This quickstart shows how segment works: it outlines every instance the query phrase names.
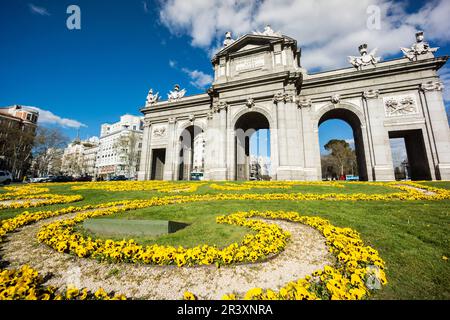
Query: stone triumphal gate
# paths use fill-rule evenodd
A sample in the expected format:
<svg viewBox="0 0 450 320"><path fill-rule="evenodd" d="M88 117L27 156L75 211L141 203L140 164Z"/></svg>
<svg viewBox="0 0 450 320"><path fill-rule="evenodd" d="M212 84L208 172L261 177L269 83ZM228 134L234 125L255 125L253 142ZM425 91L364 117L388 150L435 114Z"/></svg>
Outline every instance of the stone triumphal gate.
<svg viewBox="0 0 450 320"><path fill-rule="evenodd" d="M450 179L450 133L442 93L442 85L436 71L446 63L448 57L435 57L436 48L432 48L424 41L422 32L416 33L416 41L411 48L402 48L404 58L381 62L375 55L375 50L369 52L365 43L359 47L360 55L349 58L350 68L309 74L301 65L301 56L296 40L278 33L268 27L263 31L245 35L234 41L228 32L223 47L213 58L214 80L206 94L188 96L177 86L170 93L167 101L159 101L159 95L150 90L145 107L141 110L146 116L139 179L185 180L190 178L199 138L202 146L201 165L205 180L234 180L249 179L249 137L254 130L270 129L270 175L273 180L320 180L322 176L318 129L320 124L329 119L345 120L353 129L360 180L394 180L394 171L389 138L404 138L412 179Z"/></svg>

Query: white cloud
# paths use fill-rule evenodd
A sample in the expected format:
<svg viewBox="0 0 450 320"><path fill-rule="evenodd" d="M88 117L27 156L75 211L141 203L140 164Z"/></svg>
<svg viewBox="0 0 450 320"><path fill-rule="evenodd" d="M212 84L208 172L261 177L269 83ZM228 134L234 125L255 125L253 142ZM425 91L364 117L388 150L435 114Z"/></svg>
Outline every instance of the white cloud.
<svg viewBox="0 0 450 320"><path fill-rule="evenodd" d="M351 139L345 139L345 143L346 141L350 146L350 147L354 149L355 147L355 143L353 138Z"/></svg>
<svg viewBox="0 0 450 320"><path fill-rule="evenodd" d="M147 12L148 14L149 10L148 6L147 1L142 1L143 9L146 14Z"/></svg>
<svg viewBox="0 0 450 320"><path fill-rule="evenodd" d="M63 118L54 114L50 111L35 107L28 107L30 108L38 111L39 115L38 122L41 123L58 125L64 127L70 128L74 128L87 127L86 125L76 120L65 118Z"/></svg>
<svg viewBox="0 0 450 320"><path fill-rule="evenodd" d="M414 41L414 33L419 29L423 29L428 40L432 40L436 45L450 41L450 1L442 0L435 0L427 3L415 13L408 13L405 8L405 2L396 2L389 0L270 0L263 1L251 0L240 1L230 0L191 1L178 0L170 0L162 3L160 11L160 20L174 35L186 34L191 36L191 45L204 48L208 52L217 49L223 40L225 31L232 31L234 38L254 30L261 30L265 24L270 24L273 29L298 40L298 44L302 49L302 65L309 69L313 68L324 69L348 66L347 55L358 55L357 48L361 43L368 43L369 48L379 47L378 53L384 57L400 53L399 47L411 45ZM367 26L368 17L367 8L371 5L379 6L381 17L380 30L370 30Z"/></svg>
<svg viewBox="0 0 450 320"><path fill-rule="evenodd" d="M450 102L450 67L445 67L441 69L439 73L440 75L440 77L444 85L444 89L443 93L444 99L446 102Z"/></svg>
<svg viewBox="0 0 450 320"><path fill-rule="evenodd" d="M191 70L186 68L182 68L182 71L188 75L191 79L190 84L199 89L203 89L205 88L212 83L213 79L211 75L203 73L202 71L195 70Z"/></svg>
<svg viewBox="0 0 450 320"><path fill-rule="evenodd" d="M391 139L389 140L390 142L392 157L394 165L395 166L400 166L403 161L407 159L407 155L406 150L405 143L403 138L394 138L396 139Z"/></svg>
<svg viewBox="0 0 450 320"><path fill-rule="evenodd" d="M43 16L50 16L50 14L46 8L37 6L31 3L28 4L28 5L31 12L35 14L36 14Z"/></svg>
<svg viewBox="0 0 450 320"><path fill-rule="evenodd" d="M199 89L203 89L210 85L213 81L213 77L210 75L198 70L192 70L188 68L182 67L181 71L188 75L191 80L190 83L193 86ZM171 60L169 60L169 65L171 68L178 69L177 66L177 61Z"/></svg>

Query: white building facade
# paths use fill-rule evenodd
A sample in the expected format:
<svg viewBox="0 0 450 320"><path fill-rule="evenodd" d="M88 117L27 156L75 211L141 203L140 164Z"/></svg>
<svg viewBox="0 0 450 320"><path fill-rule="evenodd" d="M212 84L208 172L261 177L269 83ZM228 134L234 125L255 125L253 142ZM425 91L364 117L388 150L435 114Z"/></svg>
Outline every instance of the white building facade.
<svg viewBox="0 0 450 320"><path fill-rule="evenodd" d="M132 179L136 177L137 169L139 167L140 155L142 145L143 123L143 117L128 115L122 115L118 123L110 124L102 124L98 150L96 158L96 176L101 179L107 179L113 176L124 176Z"/></svg>
<svg viewBox="0 0 450 320"><path fill-rule="evenodd" d="M82 141L78 138L73 141L65 148L62 158L61 171L65 174L72 176L78 177L83 176L89 176L93 177L95 174L95 166L98 148L99 146L99 141L98 137L92 137L87 140Z"/></svg>

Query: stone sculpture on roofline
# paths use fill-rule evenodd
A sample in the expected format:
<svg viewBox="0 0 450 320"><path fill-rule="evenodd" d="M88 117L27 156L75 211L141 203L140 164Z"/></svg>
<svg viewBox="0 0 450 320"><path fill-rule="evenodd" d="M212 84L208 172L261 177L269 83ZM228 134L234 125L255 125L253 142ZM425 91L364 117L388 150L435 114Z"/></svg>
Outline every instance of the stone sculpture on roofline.
<svg viewBox="0 0 450 320"><path fill-rule="evenodd" d="M405 57L412 61L417 61L418 57L418 56L436 52L439 48L438 47L434 48L431 48L428 43L424 41L424 31L420 31L416 33L416 43L413 44L411 48L401 48L402 51Z"/></svg>
<svg viewBox="0 0 450 320"><path fill-rule="evenodd" d="M184 89L180 90L180 86L177 84L174 86L174 90L169 92L168 97L168 101L170 102L174 102L179 100L184 97L185 93L186 93L186 89Z"/></svg>
<svg viewBox="0 0 450 320"><path fill-rule="evenodd" d="M232 39L232 34L229 30L228 32L226 32L225 36L225 40L223 42L223 46L226 47L230 45L236 40Z"/></svg>
<svg viewBox="0 0 450 320"><path fill-rule="evenodd" d="M150 106L158 102L159 98L159 93L153 94L153 89L151 88L148 93L146 101L146 106Z"/></svg>
<svg viewBox="0 0 450 320"><path fill-rule="evenodd" d="M281 33L280 32L276 32L272 29L270 25L266 25L263 32L255 31L253 31L253 34L256 35L270 36L277 37L282 37Z"/></svg>
<svg viewBox="0 0 450 320"><path fill-rule="evenodd" d="M360 57L352 56L348 57L349 61L353 66L359 70L363 69L362 68L362 67L372 65L374 66L382 59L379 57L374 56L376 55L377 48L373 49L369 54L367 48L367 44L363 44L359 46Z"/></svg>

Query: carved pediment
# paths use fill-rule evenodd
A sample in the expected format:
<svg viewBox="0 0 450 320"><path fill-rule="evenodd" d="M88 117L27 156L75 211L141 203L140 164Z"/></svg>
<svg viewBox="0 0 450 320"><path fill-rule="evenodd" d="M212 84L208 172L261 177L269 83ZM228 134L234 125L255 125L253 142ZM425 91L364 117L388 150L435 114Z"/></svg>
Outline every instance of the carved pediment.
<svg viewBox="0 0 450 320"><path fill-rule="evenodd" d="M239 52L244 51L252 49L257 48L260 46L256 44L248 44L238 50L236 51Z"/></svg>
<svg viewBox="0 0 450 320"><path fill-rule="evenodd" d="M234 52L238 52L245 51L258 48L258 47L265 46L269 44L274 41L279 41L280 39L284 39L290 41L295 41L295 40L286 36L281 37L277 36L253 35L247 34L227 46L222 48L219 52L216 53L215 57L221 56L227 54Z"/></svg>

